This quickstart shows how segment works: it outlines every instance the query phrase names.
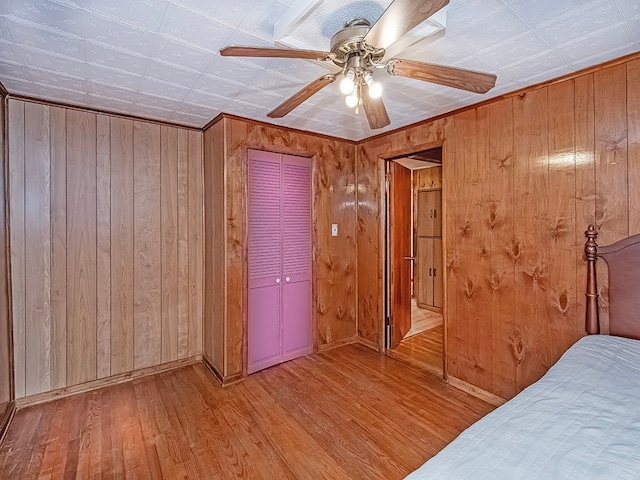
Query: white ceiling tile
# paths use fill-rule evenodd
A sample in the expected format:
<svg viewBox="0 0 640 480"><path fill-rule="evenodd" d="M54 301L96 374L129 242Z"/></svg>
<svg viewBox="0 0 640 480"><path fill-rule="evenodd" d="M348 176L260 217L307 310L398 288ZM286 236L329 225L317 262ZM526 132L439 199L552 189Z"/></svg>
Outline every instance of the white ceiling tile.
<svg viewBox="0 0 640 480"><path fill-rule="evenodd" d="M78 17L78 9L59 3L43 0L3 0L5 10L8 12L7 18L17 21L25 21L46 28L60 32L64 32L78 36L81 36L84 32Z"/></svg>
<svg viewBox="0 0 640 480"><path fill-rule="evenodd" d="M520 62L505 67L501 70L503 71L512 78L520 79L527 78L555 69L567 64L565 60L557 55L551 50L538 55L525 59Z"/></svg>
<svg viewBox="0 0 640 480"><path fill-rule="evenodd" d="M112 17L136 24L141 27L156 32L159 28L164 16L168 4L166 0L145 0L141 1L131 0L85 0L85 6L91 10Z"/></svg>
<svg viewBox="0 0 640 480"><path fill-rule="evenodd" d="M105 84L110 84L118 88L132 89L137 90L142 79L141 76L134 75L124 71L120 71L96 65L87 65L88 78Z"/></svg>
<svg viewBox="0 0 640 480"><path fill-rule="evenodd" d="M504 5L501 0L452 0L446 10L447 16L447 23L446 27L448 32L452 32L464 29L471 23L475 23L484 18L493 15L498 11L504 9Z"/></svg>
<svg viewBox="0 0 640 480"><path fill-rule="evenodd" d="M122 70L137 75L143 75L147 64L147 57L138 55L133 55L125 53L117 49L111 48L107 46L100 45L87 42L85 48L87 63L99 65Z"/></svg>
<svg viewBox="0 0 640 480"><path fill-rule="evenodd" d="M103 83L95 81L88 81L88 92L90 95L94 95L102 97L111 97L129 103L135 103L139 98L141 94L135 89L120 88L116 87L112 84Z"/></svg>
<svg viewBox="0 0 640 480"><path fill-rule="evenodd" d="M519 0L511 2L509 6L524 20L532 25L536 25L554 21L562 17L576 17L586 10L598 4L602 4L607 2L607 0L566 0L562 1L552 0L538 0L534 1L528 0Z"/></svg>
<svg viewBox="0 0 640 480"><path fill-rule="evenodd" d="M10 61L20 63L23 61L15 54L14 48L11 43L8 42L1 39L0 44L0 60Z"/></svg>
<svg viewBox="0 0 640 480"><path fill-rule="evenodd" d="M29 78L31 81L30 71L26 67L19 63L8 61L0 60L0 78L9 77L20 79L24 79Z"/></svg>
<svg viewBox="0 0 640 480"><path fill-rule="evenodd" d="M575 40L583 36L608 27L618 22L618 18L608 2L603 3L589 4L573 10L563 16L554 19L536 28L536 31L553 46L561 45Z"/></svg>
<svg viewBox="0 0 640 480"><path fill-rule="evenodd" d="M63 73L80 77L87 77L87 64L79 59L56 54L53 52L40 50L35 48L14 46L14 50L21 59L25 65L42 68L53 71L59 71Z"/></svg>
<svg viewBox="0 0 640 480"><path fill-rule="evenodd" d="M37 84L38 86L39 94L44 98L82 106L89 106L87 100L87 96L84 92L61 88L50 85Z"/></svg>
<svg viewBox="0 0 640 480"><path fill-rule="evenodd" d="M26 46L52 52L79 59L84 61L84 51L81 47L82 42L79 38L63 32L57 33L48 30L44 30L36 24L26 23L21 19L5 17L7 27L16 45L22 46Z"/></svg>
<svg viewBox="0 0 640 480"><path fill-rule="evenodd" d="M260 37L273 39L274 29L275 22L281 18L287 11L287 7L279 3L275 0L261 0L248 10L247 14L240 24L239 29Z"/></svg>
<svg viewBox="0 0 640 480"><path fill-rule="evenodd" d="M188 92L183 101L186 103L214 110L220 110L231 101L229 98L218 96L195 90L192 90Z"/></svg>
<svg viewBox="0 0 640 480"><path fill-rule="evenodd" d="M41 96L40 92L36 84L29 80L21 79L13 77L5 76L1 76L0 80L6 89L12 93L25 95L28 96Z"/></svg>
<svg viewBox="0 0 640 480"><path fill-rule="evenodd" d="M290 96L288 93L286 96L278 95L274 95L274 92L247 87L237 95L233 99L248 103L252 105L261 107L268 110L262 112L266 115L267 111L273 109ZM291 95L296 92L295 90L290 92Z"/></svg>
<svg viewBox="0 0 640 480"><path fill-rule="evenodd" d="M57 73L49 70L39 69L30 69L29 73L32 80L37 83L42 84L79 91L86 93L89 83L86 79Z"/></svg>
<svg viewBox="0 0 640 480"><path fill-rule="evenodd" d="M227 81L222 79L207 77L209 76L201 76L197 83L192 87L196 90L224 97L233 98L245 88L246 88L244 84L240 83Z"/></svg>
<svg viewBox="0 0 640 480"><path fill-rule="evenodd" d="M91 106L98 109L112 111L126 111L132 108L133 102L129 102L119 99L114 98L111 96L105 96L92 94L88 94L85 98L87 103Z"/></svg>
<svg viewBox="0 0 640 480"><path fill-rule="evenodd" d="M447 37L443 35L434 40L425 39L423 42L419 42L401 53L401 57L430 63L441 64L448 64L457 61L470 55L470 52L466 50Z"/></svg>
<svg viewBox="0 0 640 480"><path fill-rule="evenodd" d="M262 68L251 64L243 63L230 57L223 57L217 54L211 56L211 60L205 71L205 74L222 79L226 79L244 84L248 84L264 70Z"/></svg>
<svg viewBox="0 0 640 480"><path fill-rule="evenodd" d="M264 90L273 93L285 96L291 95L298 91L304 84L304 82L295 78L285 78L269 73L268 71L264 71L255 78L249 85L250 87Z"/></svg>
<svg viewBox="0 0 640 480"><path fill-rule="evenodd" d="M177 68L150 60L147 65L144 75L145 77L156 80L173 83L182 87L189 89L202 77L198 72L190 70Z"/></svg>
<svg viewBox="0 0 640 480"><path fill-rule="evenodd" d="M629 43L627 34L622 23L618 23L604 30L601 30L594 34L580 38L563 46L561 50L564 56L570 59L571 63L579 62L587 56L589 57L603 53L613 49L619 48Z"/></svg>
<svg viewBox="0 0 640 480"><path fill-rule="evenodd" d="M191 87L184 87L178 84L170 83L148 78L143 78L138 89L141 91L153 95L169 98L174 100L181 101L189 91Z"/></svg>
<svg viewBox="0 0 640 480"><path fill-rule="evenodd" d="M174 39L158 35L155 40L151 55L151 58L199 72L203 72L211 61L212 53L205 51L202 49L182 43Z"/></svg>
<svg viewBox="0 0 640 480"><path fill-rule="evenodd" d="M467 24L465 28L452 32L447 32L447 36L465 50L473 52L477 52L489 48L510 38L516 37L525 33L530 29L527 25L508 9L505 6L503 9L493 13L475 22Z"/></svg>
<svg viewBox="0 0 640 480"><path fill-rule="evenodd" d="M340 71L336 66L327 62L319 62L311 60L289 59L276 59L268 66L267 71L274 74L291 78L297 78L305 83L310 82L328 73L335 73Z"/></svg>
<svg viewBox="0 0 640 480"><path fill-rule="evenodd" d="M237 27L247 14L252 9L258 0L215 0L215 2L208 0L169 0L170 2L201 14L221 22L228 26Z"/></svg>
<svg viewBox="0 0 640 480"><path fill-rule="evenodd" d="M640 3L636 0L610 0L610 1L620 14L620 16L629 19L629 18L640 17Z"/></svg>
<svg viewBox="0 0 640 480"><path fill-rule="evenodd" d="M85 35L88 40L109 45L120 49L126 52L131 52L145 56L149 55L156 39L156 35L149 31L136 27L134 23L127 24L106 18L83 11L81 17L86 31Z"/></svg>
<svg viewBox="0 0 640 480"><path fill-rule="evenodd" d="M168 36L188 43L209 51L215 52L225 45L227 40L234 32L233 28L226 26L207 17L203 16L181 7L173 4L169 4L160 29L160 33Z"/></svg>
<svg viewBox="0 0 640 480"><path fill-rule="evenodd" d="M520 61L534 55L539 54L550 49L549 45L533 32L529 31L506 42L503 42L484 50L477 52L477 58L489 65L498 68L503 65L506 65Z"/></svg>

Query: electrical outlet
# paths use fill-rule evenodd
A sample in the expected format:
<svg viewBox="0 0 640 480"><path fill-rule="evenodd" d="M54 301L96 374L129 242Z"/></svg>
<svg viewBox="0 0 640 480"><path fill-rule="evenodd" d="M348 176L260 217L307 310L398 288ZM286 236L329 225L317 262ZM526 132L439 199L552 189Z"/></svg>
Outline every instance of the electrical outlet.
<svg viewBox="0 0 640 480"><path fill-rule="evenodd" d="M333 238L338 236L338 224L332 224L332 228L331 230Z"/></svg>

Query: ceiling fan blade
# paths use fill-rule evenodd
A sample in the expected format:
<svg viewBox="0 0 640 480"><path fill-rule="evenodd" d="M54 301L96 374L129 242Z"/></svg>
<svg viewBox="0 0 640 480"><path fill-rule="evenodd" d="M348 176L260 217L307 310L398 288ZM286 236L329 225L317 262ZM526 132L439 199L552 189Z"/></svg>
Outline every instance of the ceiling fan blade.
<svg viewBox="0 0 640 480"><path fill-rule="evenodd" d="M373 47L386 49L405 34L434 14L449 3L449 0L395 0L389 6L378 20L372 27L364 38L365 42Z"/></svg>
<svg viewBox="0 0 640 480"><path fill-rule="evenodd" d="M379 129L385 127L391 123L385 106L381 98L373 99L366 93L362 95L363 107L365 112L371 129Z"/></svg>
<svg viewBox="0 0 640 480"><path fill-rule="evenodd" d="M227 46L220 50L220 54L223 56L246 57L262 57L285 58L309 59L325 61L331 58L331 54L327 52L310 50L289 49L266 47L234 46Z"/></svg>
<svg viewBox="0 0 640 480"><path fill-rule="evenodd" d="M387 65L387 70L391 74L424 81L478 93L485 93L495 86L496 79L496 75L469 70L403 59L392 59Z"/></svg>
<svg viewBox="0 0 640 480"><path fill-rule="evenodd" d="M266 115L272 118L279 118L283 117L326 86L335 81L336 75L328 74L317 79L304 87L295 94L286 100L275 109Z"/></svg>

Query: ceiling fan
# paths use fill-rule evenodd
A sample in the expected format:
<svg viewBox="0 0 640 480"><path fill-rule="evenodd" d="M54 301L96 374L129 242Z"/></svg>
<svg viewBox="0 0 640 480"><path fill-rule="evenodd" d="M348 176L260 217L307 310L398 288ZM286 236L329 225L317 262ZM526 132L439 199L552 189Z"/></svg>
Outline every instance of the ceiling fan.
<svg viewBox="0 0 640 480"><path fill-rule="evenodd" d="M323 75L300 90L268 114L269 118L281 118L342 75L340 89L346 95L346 102L349 107L357 109L362 106L372 129L382 128L390 124L389 116L381 98L382 88L373 77L373 69L384 69L391 74L438 84L478 93L485 93L495 86L496 76L486 73L398 58L383 61L385 50L401 37L448 4L450 0L394 0L374 25L363 19L356 19L349 22L331 38L330 52L310 50L240 46L228 46L220 50L221 56L252 57L267 57L309 59L331 62L342 69L340 73Z"/></svg>

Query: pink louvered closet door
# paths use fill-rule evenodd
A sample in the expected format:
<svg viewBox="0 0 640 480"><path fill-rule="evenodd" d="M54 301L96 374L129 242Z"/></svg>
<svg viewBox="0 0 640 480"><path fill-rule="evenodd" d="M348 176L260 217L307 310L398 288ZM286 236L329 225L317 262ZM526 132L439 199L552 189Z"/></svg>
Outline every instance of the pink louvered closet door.
<svg viewBox="0 0 640 480"><path fill-rule="evenodd" d="M249 183L248 221L249 243L248 340L248 374L277 364L312 352L311 322L311 159L250 150L248 161Z"/></svg>

